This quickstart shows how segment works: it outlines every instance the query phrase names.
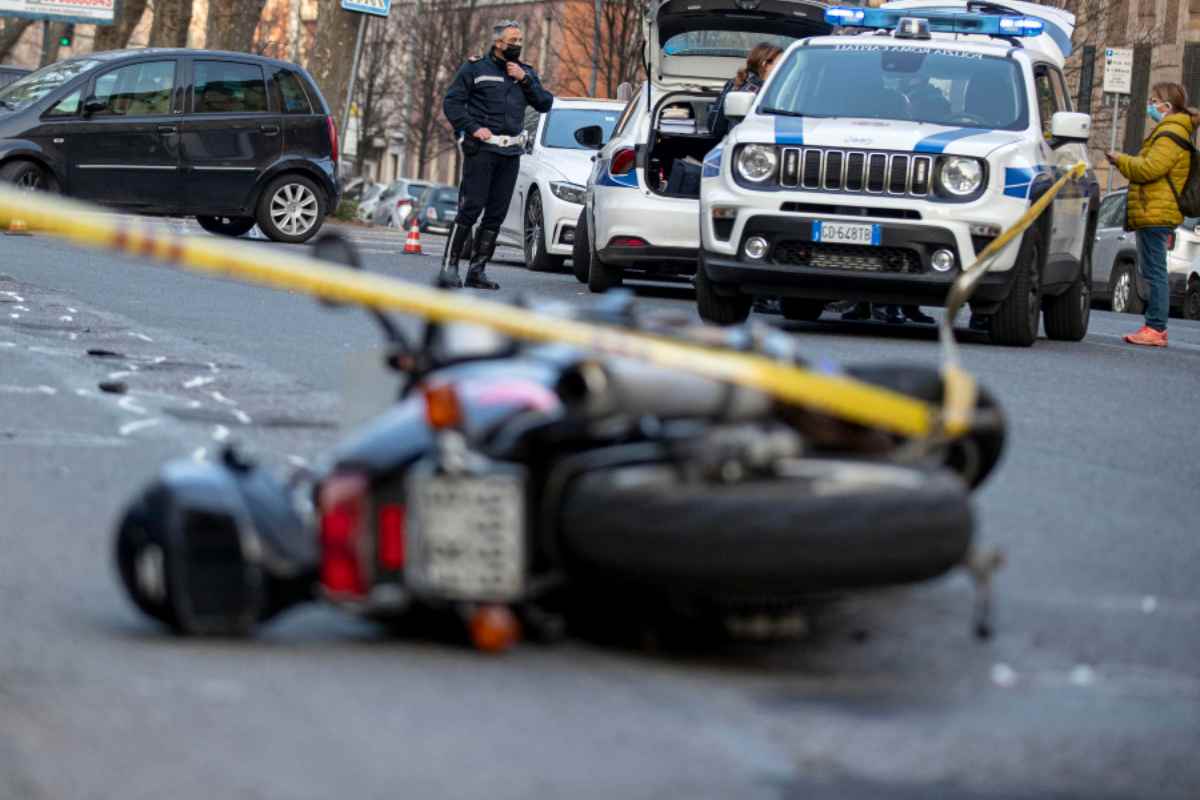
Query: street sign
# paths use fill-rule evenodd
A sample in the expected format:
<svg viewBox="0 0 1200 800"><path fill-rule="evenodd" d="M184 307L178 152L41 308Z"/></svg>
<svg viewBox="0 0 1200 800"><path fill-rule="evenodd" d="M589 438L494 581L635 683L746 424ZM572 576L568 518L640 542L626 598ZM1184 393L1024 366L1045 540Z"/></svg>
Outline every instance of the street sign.
<svg viewBox="0 0 1200 800"><path fill-rule="evenodd" d="M341 8L350 11L387 17L390 11L391 0L341 0ZM0 0L1 4L5 0Z"/></svg>
<svg viewBox="0 0 1200 800"><path fill-rule="evenodd" d="M102 25L113 25L116 5L120 0L0 0L0 17L17 17L31 19Z"/></svg>
<svg viewBox="0 0 1200 800"><path fill-rule="evenodd" d="M1103 92L1108 93L1131 94L1133 61L1134 50L1126 48L1105 48L1105 66L1103 78Z"/></svg>

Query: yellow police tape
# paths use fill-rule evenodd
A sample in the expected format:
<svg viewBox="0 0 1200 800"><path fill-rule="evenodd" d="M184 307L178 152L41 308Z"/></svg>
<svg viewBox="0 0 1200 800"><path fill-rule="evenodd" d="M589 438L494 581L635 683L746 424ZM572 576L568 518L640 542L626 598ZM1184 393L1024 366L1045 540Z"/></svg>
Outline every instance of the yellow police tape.
<svg viewBox="0 0 1200 800"><path fill-rule="evenodd" d="M641 360L760 390L788 403L802 406L852 422L909 437L960 436L970 429L976 392L974 379L955 364L948 365L944 405L941 411L918 399L845 376L819 373L758 355L732 352L647 334L542 315L461 292L454 293L321 262L277 248L267 249L219 237L180 235L152 226L148 220L117 217L77 202L0 186L0 228L19 220L31 227L83 246L121 251L255 284L305 293L335 301L393 310L441 322L463 322L486 326L520 340L562 343L598 352ZM975 264L982 264L1033 221L1074 170L1059 180L1023 218L981 254ZM965 271L959 282L969 277L975 265Z"/></svg>

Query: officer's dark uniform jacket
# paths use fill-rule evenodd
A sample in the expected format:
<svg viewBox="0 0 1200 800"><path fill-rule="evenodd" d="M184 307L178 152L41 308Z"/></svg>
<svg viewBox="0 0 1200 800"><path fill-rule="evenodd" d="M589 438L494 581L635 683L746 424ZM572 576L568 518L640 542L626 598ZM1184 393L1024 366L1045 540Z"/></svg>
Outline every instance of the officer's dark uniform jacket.
<svg viewBox="0 0 1200 800"><path fill-rule="evenodd" d="M496 135L518 135L522 132L526 105L542 113L549 112L554 97L543 88L535 70L527 64L516 62L526 74L526 79L519 83L507 75L505 62L490 54L464 64L457 73L444 98L443 111L456 131L462 131L469 139L479 128L486 128ZM484 142L484 149L509 155L520 155L521 147L500 148Z"/></svg>

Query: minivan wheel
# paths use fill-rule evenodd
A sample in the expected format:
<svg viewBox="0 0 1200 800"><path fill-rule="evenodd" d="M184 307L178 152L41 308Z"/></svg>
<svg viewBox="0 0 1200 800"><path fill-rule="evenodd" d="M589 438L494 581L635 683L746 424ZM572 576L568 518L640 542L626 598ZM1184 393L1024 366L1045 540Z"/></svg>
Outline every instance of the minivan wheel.
<svg viewBox="0 0 1200 800"><path fill-rule="evenodd" d="M198 223L204 230L214 234L236 237L242 236L254 227L255 219L251 217L205 216L201 215L196 217Z"/></svg>
<svg viewBox="0 0 1200 800"><path fill-rule="evenodd" d="M44 170L36 163L26 160L15 160L0 166L0 182L12 184L17 188L31 191L47 189L47 180Z"/></svg>
<svg viewBox="0 0 1200 800"><path fill-rule="evenodd" d="M325 195L312 180L300 175L293 174L282 176L271 182L260 197L256 216L260 229L272 240L290 243L301 243L307 241L319 230L327 212Z"/></svg>

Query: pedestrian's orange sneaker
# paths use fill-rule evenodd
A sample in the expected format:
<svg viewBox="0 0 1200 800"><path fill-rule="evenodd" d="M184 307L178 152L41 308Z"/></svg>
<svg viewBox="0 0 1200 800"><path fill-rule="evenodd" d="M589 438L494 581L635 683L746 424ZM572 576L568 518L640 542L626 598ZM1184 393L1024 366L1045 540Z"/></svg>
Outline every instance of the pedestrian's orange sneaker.
<svg viewBox="0 0 1200 800"><path fill-rule="evenodd" d="M1125 334L1124 339L1127 343L1138 345L1156 347L1166 347L1168 344L1168 338L1167 331L1159 331L1148 326L1144 326L1135 333L1126 335Z"/></svg>

